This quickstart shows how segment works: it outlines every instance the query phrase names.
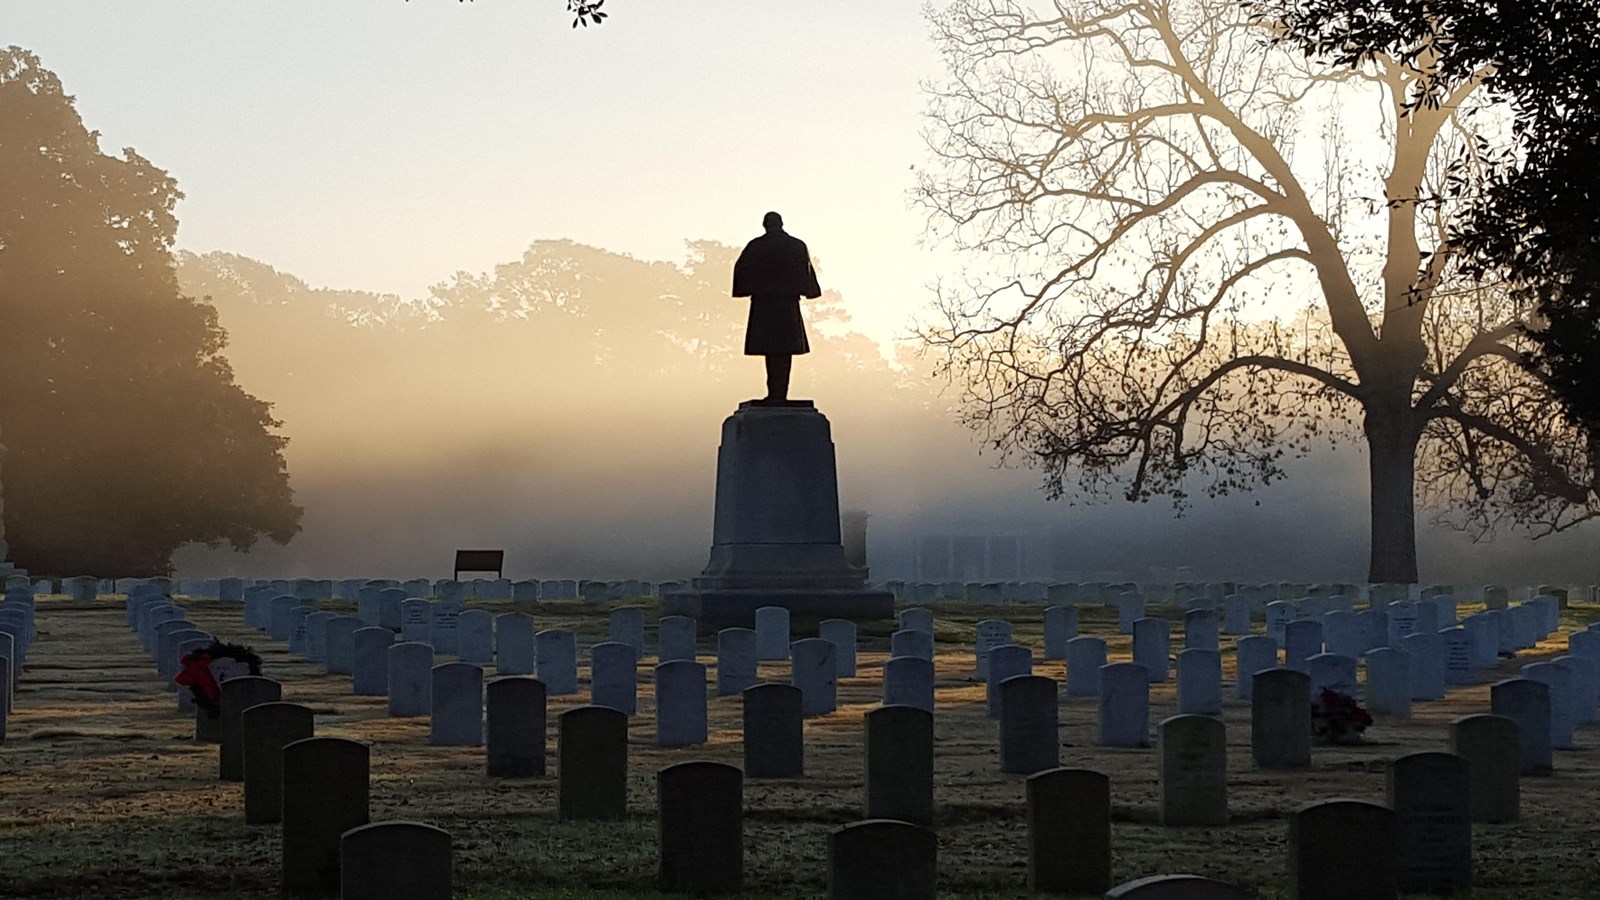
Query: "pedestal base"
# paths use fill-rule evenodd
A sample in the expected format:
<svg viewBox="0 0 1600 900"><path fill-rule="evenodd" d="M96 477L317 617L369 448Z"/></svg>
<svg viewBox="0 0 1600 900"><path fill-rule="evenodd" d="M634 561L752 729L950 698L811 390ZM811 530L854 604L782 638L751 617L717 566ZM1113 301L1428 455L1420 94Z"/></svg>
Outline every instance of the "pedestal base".
<svg viewBox="0 0 1600 900"><path fill-rule="evenodd" d="M684 615L719 625L751 625L760 606L780 606L798 617L876 619L893 616L893 595L866 587L868 570L848 563L842 545L835 456L828 421L810 401L789 401L779 404L746 402L724 421L718 455L713 542L708 565L688 588L662 596L662 613Z"/></svg>
<svg viewBox="0 0 1600 900"><path fill-rule="evenodd" d="M890 592L865 588L835 590L802 588L754 589L691 588L662 595L660 608L663 615L682 615L722 627L754 627L755 610L766 605L787 608L793 617L861 619L885 619L894 617L894 598Z"/></svg>

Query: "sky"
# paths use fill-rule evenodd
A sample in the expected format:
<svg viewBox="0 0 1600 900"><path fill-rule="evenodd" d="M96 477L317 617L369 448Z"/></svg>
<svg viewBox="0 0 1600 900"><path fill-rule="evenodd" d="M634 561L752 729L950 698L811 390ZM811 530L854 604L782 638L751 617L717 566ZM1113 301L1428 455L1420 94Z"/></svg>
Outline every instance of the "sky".
<svg viewBox="0 0 1600 900"><path fill-rule="evenodd" d="M0 8L0 44L28 47L59 75L106 151L130 146L175 176L187 197L178 207L180 249L232 251L265 261L316 286L420 295L458 270L479 272L518 256L536 238L568 238L649 259L682 259L685 239L709 239L736 245L760 233L761 214L775 208L818 260L824 286L841 291L857 328L882 341L906 333L932 276L929 256L916 245L925 219L908 205L913 165L923 163L921 80L938 76L939 63L917 2L609 1L605 25L574 30L562 0L248 0L202 3L167 0L6 0Z"/></svg>

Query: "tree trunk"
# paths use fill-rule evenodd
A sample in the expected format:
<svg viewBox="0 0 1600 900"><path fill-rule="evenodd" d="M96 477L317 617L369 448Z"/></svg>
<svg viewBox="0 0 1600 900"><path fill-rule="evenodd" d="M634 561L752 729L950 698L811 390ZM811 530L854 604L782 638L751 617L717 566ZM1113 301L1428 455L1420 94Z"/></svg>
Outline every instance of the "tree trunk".
<svg viewBox="0 0 1600 900"><path fill-rule="evenodd" d="M1368 581L1375 583L1416 583L1417 577L1415 521L1415 454L1419 436L1412 424L1409 402L1368 408L1364 426L1369 451L1371 542Z"/></svg>

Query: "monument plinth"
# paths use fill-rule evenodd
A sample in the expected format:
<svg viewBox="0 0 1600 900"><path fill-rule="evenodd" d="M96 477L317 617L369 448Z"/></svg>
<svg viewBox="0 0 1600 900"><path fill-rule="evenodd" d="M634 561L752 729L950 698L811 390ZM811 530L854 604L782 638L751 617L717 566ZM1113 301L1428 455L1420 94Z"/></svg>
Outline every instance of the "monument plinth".
<svg viewBox="0 0 1600 900"><path fill-rule="evenodd" d="M687 589L667 594L662 598L662 612L729 624L752 624L757 607L781 605L797 615L848 618L886 618L893 615L893 598L890 592L866 588L867 569L849 564L842 544L835 458L829 423L810 401L752 402L743 403L724 423L718 457L713 543L708 565Z"/></svg>

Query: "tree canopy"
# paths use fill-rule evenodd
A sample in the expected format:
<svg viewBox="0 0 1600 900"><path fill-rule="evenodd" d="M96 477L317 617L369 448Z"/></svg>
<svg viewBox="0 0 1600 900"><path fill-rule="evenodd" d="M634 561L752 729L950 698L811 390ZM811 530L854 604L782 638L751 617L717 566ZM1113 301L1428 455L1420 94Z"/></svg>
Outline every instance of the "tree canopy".
<svg viewBox="0 0 1600 900"><path fill-rule="evenodd" d="M1416 581L1415 521L1418 498L1455 524L1482 534L1508 522L1548 533L1597 515L1593 465L1568 417L1529 358L1523 314L1507 284L1474 276L1474 263L1450 239L1452 179L1477 186L1492 166L1493 116L1477 76L1454 82L1435 104L1413 102L1435 88L1423 67L1379 54L1360 67L1320 61L1266 43L1281 27L1231 0L1110 0L1060 4L997 0L957 0L932 18L949 77L931 90L931 164L921 174L919 196L936 231L980 266L970 283L946 286L923 336L964 390L967 421L1001 449L1043 468L1048 489L1186 499L1198 480L1212 494L1244 489L1279 477L1284 454L1305 453L1314 440L1356 437L1369 452L1372 582Z"/></svg>
<svg viewBox="0 0 1600 900"><path fill-rule="evenodd" d="M1278 40L1346 68L1369 66L1382 57L1417 71L1414 104L1435 105L1470 81L1481 81L1485 92L1510 104L1515 142L1504 149L1482 183L1452 182L1456 195L1475 187L1476 195L1461 197L1450 240L1484 269L1505 274L1519 302L1537 311L1528 359L1562 399L1568 413L1592 429L1600 429L1600 226L1593 212L1600 199L1600 32L1594 0L1282 0L1264 5L1259 15L1277 24Z"/></svg>
<svg viewBox="0 0 1600 900"><path fill-rule="evenodd" d="M10 451L5 465L6 527L13 562L38 573L114 576L163 574L176 547L191 542L247 548L263 536L285 543L296 533L301 510L292 503L282 448L268 404L240 389L222 352L226 339L213 308L180 293L170 250L177 224L173 209L181 195L173 178L129 148L119 158L101 152L98 134L86 128L57 77L26 49L0 50L0 430Z"/></svg>

